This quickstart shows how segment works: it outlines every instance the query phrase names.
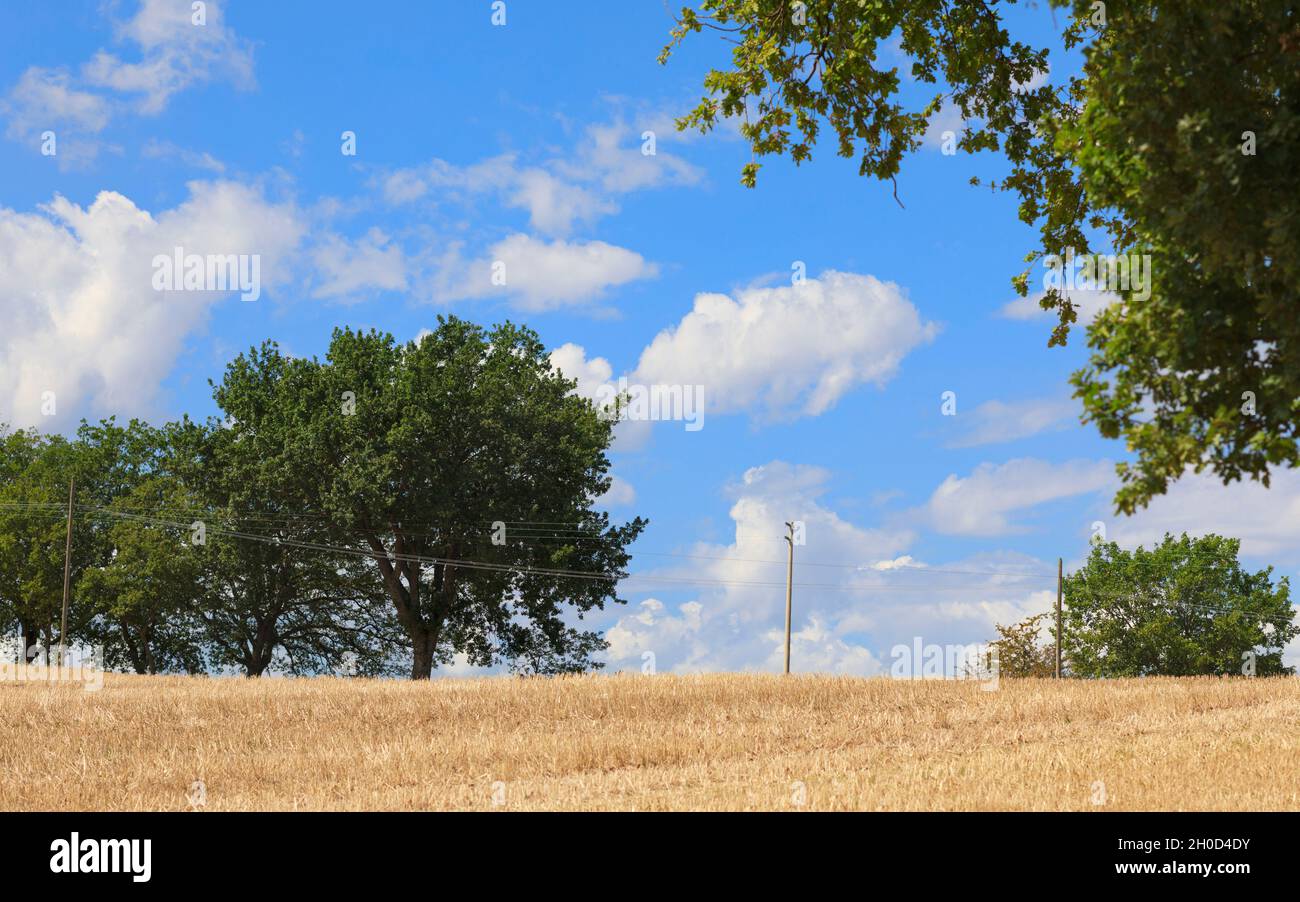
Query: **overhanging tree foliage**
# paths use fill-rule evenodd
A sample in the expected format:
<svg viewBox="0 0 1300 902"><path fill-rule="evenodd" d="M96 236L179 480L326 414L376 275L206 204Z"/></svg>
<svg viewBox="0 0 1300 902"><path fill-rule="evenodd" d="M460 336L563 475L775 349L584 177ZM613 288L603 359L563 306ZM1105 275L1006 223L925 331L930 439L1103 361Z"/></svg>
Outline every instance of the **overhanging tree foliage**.
<svg viewBox="0 0 1300 902"><path fill-rule="evenodd" d="M1188 471L1209 470L1226 481L1248 476L1267 483L1270 469L1300 461L1295 421L1300 407L1300 321L1295 317L1300 249L1300 13L1294 0L1051 2L1071 12L1061 28L1065 48L1083 47L1085 70L1055 86L1026 87L1049 66L1048 50L1017 42L1002 25L1007 0L900 0L888 3L844 0L709 0L683 11L661 61L689 34L716 31L732 43L731 65L705 75L706 97L677 124L707 131L722 117L737 117L755 155L788 154L796 163L808 159L824 125L832 128L840 155L860 159L860 173L893 181L944 101L953 103L970 125L957 146L968 153L1000 149L1010 166L998 186L1019 194L1021 220L1038 228L1041 246L1026 259L1074 251L1151 254L1154 276L1149 299L1126 289L1089 329L1091 361L1072 378L1085 415L1107 437L1123 437L1138 460L1118 466L1123 483L1115 503L1125 513L1144 505ZM909 108L900 99L900 76L884 49L895 37L912 62L910 75L923 84L946 84L924 104ZM1078 313L1071 297L1050 287L1040 302L1060 315L1049 344L1064 343ZM742 181L755 185L757 160L744 166ZM1029 291L1028 269L1013 281L1021 295Z"/></svg>

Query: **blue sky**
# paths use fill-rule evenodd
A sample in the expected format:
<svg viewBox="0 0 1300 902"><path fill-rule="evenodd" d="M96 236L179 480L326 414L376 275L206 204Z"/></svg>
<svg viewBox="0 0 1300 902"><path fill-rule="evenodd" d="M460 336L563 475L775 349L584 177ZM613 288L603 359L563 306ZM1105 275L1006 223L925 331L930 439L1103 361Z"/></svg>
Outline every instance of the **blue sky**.
<svg viewBox="0 0 1300 902"><path fill-rule="evenodd" d="M806 523L795 594L795 668L866 674L888 668L895 643L986 641L993 628L1051 605L1056 557L1077 565L1097 522L1127 546L1183 530L1242 536L1250 563L1295 570L1300 483L1282 473L1270 491L1189 478L1135 519L1115 518L1109 500L1123 447L1078 424L1066 379L1085 358L1081 328L1066 349L1046 347L1051 321L1009 288L1036 234L1016 219L1014 198L969 186L970 176L998 177L1000 158L941 154L937 133L960 124L945 110L924 148L907 159L897 189L861 177L826 144L803 167L768 158L753 191L738 183L748 150L729 127L708 136L676 134L670 120L697 101L706 67L725 62L726 47L708 34L692 39L665 67L655 61L672 23L659 0L620 3L508 1L505 26L493 26L490 2L206 3L206 25L192 24L190 2L121 0L9 7L0 34L0 376L0 421L67 431L82 417L138 415L155 421L214 412L207 384L237 352L271 337L294 355L323 354L334 326L377 327L409 340L446 311L487 324L510 318L535 328L583 392L605 379L705 386L705 428L691 432L679 422L620 425L610 509L651 519L624 593L631 603L594 618L611 639L610 666L640 668L648 651L660 670L772 669L779 666L785 519ZM227 292L155 293L149 283L151 258L179 243L201 253L259 254L263 295L250 304ZM1060 48L1047 9L1019 12L1013 31ZM484 275L497 259L515 275L497 288ZM1076 63L1055 50L1053 79ZM343 132L355 133L356 155L341 153ZM944 392L956 393L956 415L942 414ZM45 391L58 398L54 416L41 413ZM644 132L655 132L655 155L642 153ZM56 153L42 154L43 134L53 131ZM791 284L795 263L806 266L807 282Z"/></svg>

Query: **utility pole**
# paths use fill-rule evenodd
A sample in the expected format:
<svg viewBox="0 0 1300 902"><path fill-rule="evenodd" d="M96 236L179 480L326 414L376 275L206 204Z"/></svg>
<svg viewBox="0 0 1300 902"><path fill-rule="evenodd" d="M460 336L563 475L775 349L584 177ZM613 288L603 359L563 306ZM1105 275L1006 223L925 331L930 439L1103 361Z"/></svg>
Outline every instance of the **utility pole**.
<svg viewBox="0 0 1300 902"><path fill-rule="evenodd" d="M58 665L60 669L64 666L65 639L67 632L70 586L70 575L72 540L73 514L75 491L75 475L70 481L66 537L62 616L59 638Z"/></svg>
<svg viewBox="0 0 1300 902"><path fill-rule="evenodd" d="M788 675L790 671L790 658L792 607L793 552L794 544L794 522L786 522L788 533L786 540L788 544L788 561L785 626L784 673Z"/></svg>
<svg viewBox="0 0 1300 902"><path fill-rule="evenodd" d="M1062 606L1063 584L1063 559L1058 557L1058 581L1056 607L1055 677L1057 679L1062 678Z"/></svg>

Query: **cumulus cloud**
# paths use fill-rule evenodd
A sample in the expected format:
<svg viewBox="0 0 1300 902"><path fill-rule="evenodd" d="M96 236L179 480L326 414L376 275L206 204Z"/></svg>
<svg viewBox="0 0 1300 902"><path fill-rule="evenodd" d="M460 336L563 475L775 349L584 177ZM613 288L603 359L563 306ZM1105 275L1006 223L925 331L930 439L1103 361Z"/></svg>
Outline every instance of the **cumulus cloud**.
<svg viewBox="0 0 1300 902"><path fill-rule="evenodd" d="M182 247L186 254L260 254L262 291L287 279L288 258L305 233L305 224L292 204L269 201L260 190L233 182L190 183L188 200L155 216L119 193L104 191L85 209L59 196L33 214L0 208L0 270L7 274L0 289L0 408L0 421L53 430L84 416L112 413L122 416L153 414L161 381L169 374L186 338L202 326L212 308L231 292L154 290L153 259ZM54 394L56 415L45 416L47 392Z"/></svg>
<svg viewBox="0 0 1300 902"><path fill-rule="evenodd" d="M596 402L602 390L614 387L613 368L609 361L602 357L587 358L585 348L574 343L567 343L551 351L549 357L550 363L568 379L575 380L577 384L572 393ZM640 449L648 438L652 423L647 420L628 420L621 420L615 425L613 449L620 452Z"/></svg>
<svg viewBox="0 0 1300 902"><path fill-rule="evenodd" d="M483 251L464 252L466 241L455 241L438 255L418 254L421 292L439 303L490 297L506 298L519 309L535 312L588 304L621 285L656 276L659 269L635 251L600 241L574 240L570 235L619 210L618 199L630 193L668 186L694 184L702 179L702 171L661 148L621 118L614 122L590 126L567 154L531 160L516 152L501 154L464 166L437 158L411 167L376 171L371 184L386 203L394 207L418 204L437 209L480 211L486 198L505 208L527 211L530 234L515 232Z"/></svg>
<svg viewBox="0 0 1300 902"><path fill-rule="evenodd" d="M549 356L552 366L559 370L569 379L576 380L577 384L575 392L583 397L594 398L599 387L610 383L613 369L609 361L602 357L587 358L585 350L582 346L569 342L553 350Z"/></svg>
<svg viewBox="0 0 1300 902"><path fill-rule="evenodd" d="M635 252L599 241L582 242L546 241L522 233L512 235L492 246L485 257L465 262L453 253L443 260L435 278L435 296L446 301L492 297L507 297L520 309L536 312L589 303L602 297L608 289L656 276L658 268Z"/></svg>
<svg viewBox="0 0 1300 902"><path fill-rule="evenodd" d="M841 395L862 383L884 384L894 375L904 354L937 333L937 325L925 323L897 286L867 276L830 272L795 288L750 288L730 296L707 294L697 296L694 307L675 327L662 331L642 353L634 371L621 374L629 386L703 386L701 420L707 414L747 413L759 421L817 415L831 408ZM552 351L551 363L578 383L575 393L591 399L617 388L614 368L605 357L588 357L584 347L570 342ZM617 450L635 450L647 439L653 424L648 420L623 420L615 432ZM477 279L488 278L481 267Z"/></svg>
<svg viewBox="0 0 1300 902"><path fill-rule="evenodd" d="M440 205L475 205L483 195L495 195L505 207L527 210L532 227L548 235L568 236L576 225L589 225L599 218L617 211L617 205L576 184L569 182L542 168L521 165L517 154L504 154L467 166L458 166L437 158L422 165L389 171L378 178L378 186L386 203L398 206L429 199Z"/></svg>
<svg viewBox="0 0 1300 902"><path fill-rule="evenodd" d="M676 672L780 670L784 652L785 520L801 521L807 543L797 547L791 666L797 671L871 675L889 670L889 650L920 635L925 642L971 644L993 638L995 623L1011 623L1048 608L1053 597L1054 572L1045 562L1012 553L986 555L933 567L902 553L916 538L910 531L863 526L848 521L824 502L831 475L819 467L777 461L749 469L730 489L735 540L726 544L700 542L681 550L680 565L648 566L649 556L635 559L648 574L627 580L624 591L649 595L620 614L606 634L613 668L640 669L652 654L657 669ZM694 585L699 593L682 603L665 600L665 593Z"/></svg>
<svg viewBox="0 0 1300 902"><path fill-rule="evenodd" d="M1109 489L1117 483L1113 465L1107 461L1076 460L1058 464L1031 458L1020 458L1002 464L982 463L968 476L949 475L931 496L925 510L927 522L938 532L955 535L984 536L1003 535L1026 531L1027 527L1012 521L1012 515L1043 503Z"/></svg>
<svg viewBox="0 0 1300 902"><path fill-rule="evenodd" d="M831 271L797 285L739 290L735 295L697 294L693 309L674 327L662 331L643 352L633 378L644 384L703 384L709 413L747 412L766 420L819 415L832 407L845 393L862 384L885 385L897 372L904 357L916 347L933 339L939 327L925 322L899 286L869 276Z"/></svg>
<svg viewBox="0 0 1300 902"><path fill-rule="evenodd" d="M1107 526L1107 537L1128 548L1158 544L1166 533L1177 535L1184 532L1196 536L1212 533L1242 539L1241 553L1272 563L1300 564L1300 471L1281 469L1272 474L1269 488L1255 481L1238 481L1226 485L1211 473L1189 473L1171 485L1167 493L1154 499L1148 507L1127 518L1113 518L1105 504L1098 505L1097 515Z"/></svg>
<svg viewBox="0 0 1300 902"><path fill-rule="evenodd" d="M509 206L528 210L532 227L544 233L554 235L568 235L576 223L589 224L599 217L618 211L616 205L581 187L567 183L548 172L535 168L521 171L513 175L513 181L506 191L506 198Z"/></svg>
<svg viewBox="0 0 1300 902"><path fill-rule="evenodd" d="M945 101L940 108L930 119L926 131L922 137L923 146L934 149L941 149L946 137L945 132L952 132L955 141L959 141L967 128L967 122L959 107L950 101Z"/></svg>

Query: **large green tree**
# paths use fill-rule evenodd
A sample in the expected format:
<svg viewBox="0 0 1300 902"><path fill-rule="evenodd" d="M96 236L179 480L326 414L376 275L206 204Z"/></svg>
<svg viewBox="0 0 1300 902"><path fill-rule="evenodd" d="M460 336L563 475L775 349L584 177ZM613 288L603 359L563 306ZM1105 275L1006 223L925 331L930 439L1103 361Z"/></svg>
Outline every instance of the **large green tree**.
<svg viewBox="0 0 1300 902"><path fill-rule="evenodd" d="M243 432L216 421L201 426L186 420L170 427L170 465L183 479L190 493L190 504L166 512L174 531L184 531L199 563L200 602L195 607L205 633L210 663L217 667L237 667L250 677L273 670L294 674L337 672L364 675L388 672L392 645L402 637L386 614L386 599L378 598L362 560L330 550L331 533L320 512L302 513L294 486L266 476L257 443L247 441Z"/></svg>
<svg viewBox="0 0 1300 902"><path fill-rule="evenodd" d="M1009 169L997 186L1019 195L1021 219L1039 229L1040 245L1026 259L1086 252L1151 255L1151 292L1127 290L1090 327L1091 360L1073 379L1085 415L1106 437L1123 437L1137 460L1119 466L1122 483L1115 505L1126 513L1144 505L1188 471L1209 470L1226 481L1246 476L1267 482L1270 469L1300 461L1295 422L1300 402L1300 319L1294 317L1300 261L1300 16L1296 0L1109 0L1052 0L1052 7L1070 11L1061 24L1063 47L1083 49L1083 72L1030 88L1033 79L1049 67L1048 50L1015 40L1004 26L1009 0L707 0L683 11L662 60L688 35L713 31L729 41L731 61L704 76L706 95L678 126L709 131L722 117L735 117L756 158L742 170L745 184L755 185L761 156L785 153L798 163L809 158L824 126L832 129L838 154L859 159L860 173L893 182L944 102L953 103L970 124L957 146L965 152L1002 151ZM917 83L935 85L933 94L919 104L904 103L900 75L885 46L896 38ZM1064 344L1078 311L1069 294L1049 286L1040 303L1060 315L1049 344ZM1023 295L1031 289L1028 269L1013 280Z"/></svg>
<svg viewBox="0 0 1300 902"><path fill-rule="evenodd" d="M105 646L105 653L121 664L134 658L121 643L125 637L142 638L141 630L153 637L131 664L149 670L146 660L179 660L189 653L159 644L164 636L180 636L169 629L148 628L164 610L185 610L185 580L171 572L184 564L155 536L142 531L139 521L125 521L122 517L151 503L163 491L159 471L162 449L160 432L135 419L124 426L111 419L92 424L83 421L72 439L23 431L6 435L0 458L0 595L7 620L17 627L24 647L85 642ZM72 593L66 638L56 633L62 620L69 486L77 482L69 574ZM159 594L163 585L174 591L172 595Z"/></svg>
<svg viewBox="0 0 1300 902"><path fill-rule="evenodd" d="M1251 573L1240 566L1237 557L1240 541L1213 535L1192 539L1185 534L1177 538L1168 535L1156 548L1124 551L1115 543L1096 543L1085 566L1064 580L1064 656L1071 675L1090 677L1128 677L1152 675L1274 675L1293 672L1281 664L1283 648L1299 633L1285 576L1274 583L1271 568Z"/></svg>
<svg viewBox="0 0 1300 902"><path fill-rule="evenodd" d="M412 649L411 678L428 679L434 667L460 653L477 666L503 661L531 671L560 672L599 666L590 657L604 645L598 634L567 625L566 608L581 615L616 598L616 581L630 557L625 547L645 528L640 518L618 527L592 505L611 485L606 456L613 424L572 391L575 385L552 368L543 345L532 331L507 323L488 330L451 316L417 341L398 343L389 334L336 330L325 360L286 357L270 342L234 360L213 395L227 417L227 440L250 465L233 491L230 502L237 507L266 496L272 486L284 511L319 519L332 546L370 561L373 585L385 595ZM519 524L564 524L562 541L527 538Z"/></svg>
<svg viewBox="0 0 1300 902"><path fill-rule="evenodd" d="M86 568L76 587L77 608L92 612L78 637L103 650L103 664L110 669L126 669L138 673L203 672L207 667L198 612L201 599L201 560L182 534L159 520L160 513L183 502L185 491L173 477L156 473L142 477L131 491L111 501L107 507L82 514L100 522L99 540L107 549L98 564Z"/></svg>
<svg viewBox="0 0 1300 902"><path fill-rule="evenodd" d="M16 628L26 659L30 659L38 645L49 649L56 640L55 625L61 607L68 477L72 468L72 453L67 441L58 437L47 437L31 430L8 431L0 428L0 623L6 631Z"/></svg>

